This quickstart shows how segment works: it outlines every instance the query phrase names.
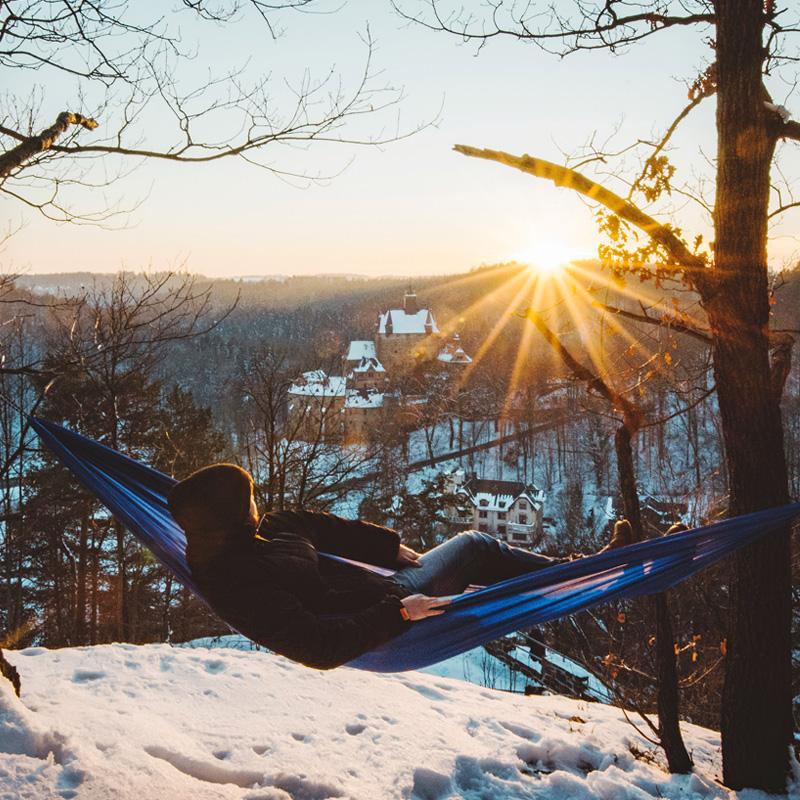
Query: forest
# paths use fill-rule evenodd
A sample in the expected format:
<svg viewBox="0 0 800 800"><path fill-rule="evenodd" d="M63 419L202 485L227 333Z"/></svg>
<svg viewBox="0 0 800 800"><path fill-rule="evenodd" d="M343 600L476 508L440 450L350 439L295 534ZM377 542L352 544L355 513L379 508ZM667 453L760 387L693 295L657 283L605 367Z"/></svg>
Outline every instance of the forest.
<svg viewBox="0 0 800 800"><path fill-rule="evenodd" d="M220 281L182 274L8 277L3 288L2 454L0 623L4 647L88 645L114 641L175 643L225 632L225 626L184 588L40 446L27 421L32 414L67 426L179 478L212 461L234 461L253 472L259 504L265 510L298 507L336 511L397 527L410 545L425 550L455 532L446 511L456 501L443 476L457 468L485 477L529 480L545 491L547 526L537 548L553 555L593 552L605 543L614 518L624 512L615 446L616 415L598 386L576 375L526 317L516 286L526 268L508 263L453 277L416 279L413 285L424 306L433 309L442 331L458 331L468 352L483 355L467 377L447 393L435 380L435 365L423 363L396 379L431 395L411 425L381 424L368 442L354 446L301 436L286 414L286 391L301 372L322 367L334 373L349 339L372 337L378 312L394 306L409 284L407 280L321 277L255 281ZM548 325L579 360L599 336L604 343L603 381L614 380L643 417L633 450L633 465L645 536L662 535L679 514L692 526L723 516L729 491L707 348L675 326L656 328L634 317L647 312L644 301L604 283L592 294L603 308L578 324L562 309L554 309ZM642 601L624 601L528 633L583 665L632 709L651 711L657 702L656 614ZM718 727L728 601L729 567L721 565L670 593L675 658L684 719ZM800 493L800 368L788 367L782 405L792 493ZM415 473L409 466L415 457L462 448L485 427L513 435L510 443ZM800 271L775 276L775 327L798 328ZM794 638L800 644L800 598L795 587ZM794 662L794 695L800 695L800 662ZM521 359L519 341L529 343Z"/></svg>

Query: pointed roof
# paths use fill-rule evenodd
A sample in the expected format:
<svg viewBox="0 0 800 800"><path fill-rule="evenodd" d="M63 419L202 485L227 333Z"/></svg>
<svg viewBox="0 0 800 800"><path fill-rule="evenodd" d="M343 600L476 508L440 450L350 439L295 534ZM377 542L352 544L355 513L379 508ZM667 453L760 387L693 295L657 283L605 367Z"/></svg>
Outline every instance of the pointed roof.
<svg viewBox="0 0 800 800"><path fill-rule="evenodd" d="M526 484L520 481L512 481L481 479L473 477L462 485L459 491L467 496L470 501L479 508L494 511L507 511L518 499L527 499L533 507L539 507L543 504L545 497L544 493L532 484Z"/></svg>
<svg viewBox="0 0 800 800"><path fill-rule="evenodd" d="M378 333L384 336L388 333L397 335L408 334L424 334L438 333L439 329L430 310L422 308L413 314L409 314L403 309L392 309L379 315Z"/></svg>

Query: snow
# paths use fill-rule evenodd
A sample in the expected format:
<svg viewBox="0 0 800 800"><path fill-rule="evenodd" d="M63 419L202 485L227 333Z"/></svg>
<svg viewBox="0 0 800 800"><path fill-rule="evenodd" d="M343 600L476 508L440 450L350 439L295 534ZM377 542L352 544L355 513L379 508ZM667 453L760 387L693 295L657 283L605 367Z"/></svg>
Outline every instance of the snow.
<svg viewBox="0 0 800 800"><path fill-rule="evenodd" d="M511 510L512 506L519 500L527 501L532 509L541 507L546 497L544 493L533 485L527 486L518 481L508 481L481 479L470 479L461 486L459 491L464 494L475 507L482 510L503 512Z"/></svg>
<svg viewBox="0 0 800 800"><path fill-rule="evenodd" d="M327 376L322 371L316 371L313 373L304 373L304 382L292 384L289 390L289 394L294 395L325 397L343 397L346 392L346 379L341 376ZM317 372L321 373L322 377L314 377L310 378L306 376L316 376Z"/></svg>
<svg viewBox="0 0 800 800"><path fill-rule="evenodd" d="M378 333L386 336L387 319L391 318L391 334L426 334L425 326L427 322L430 326L433 334L439 333L438 328L431 312L426 309L422 309L413 314L408 314L404 309L393 309L379 315Z"/></svg>
<svg viewBox="0 0 800 800"><path fill-rule="evenodd" d="M448 342L438 354L437 359L442 362L460 364L464 365L472 363L472 358L468 356L458 342Z"/></svg>
<svg viewBox="0 0 800 800"><path fill-rule="evenodd" d="M363 357L352 370L353 373L367 372L371 371L378 372L385 372L385 369L381 362L375 357Z"/></svg>
<svg viewBox="0 0 800 800"><path fill-rule="evenodd" d="M377 359L377 354L374 341L365 340L354 340L349 343L349 347L346 359L348 361L359 361L365 358L373 358Z"/></svg>
<svg viewBox="0 0 800 800"><path fill-rule="evenodd" d="M738 795L719 786L719 735L691 725L682 726L698 768L689 776L670 776L659 766L663 760L614 707L551 696L523 697L421 672L381 675L341 668L327 673L304 668L264 651L115 644L54 650L37 647L6 653L21 673L23 696L17 700L9 683L0 679L0 799L26 800L86 798L93 800L183 799L304 800L351 798L358 800L478 800L618 800L734 798ZM767 800L761 792L740 792L741 800Z"/></svg>
<svg viewBox="0 0 800 800"><path fill-rule="evenodd" d="M379 408L383 406L384 400L384 395L378 392L372 391L361 392L357 390L348 390L346 399L345 406L349 408Z"/></svg>

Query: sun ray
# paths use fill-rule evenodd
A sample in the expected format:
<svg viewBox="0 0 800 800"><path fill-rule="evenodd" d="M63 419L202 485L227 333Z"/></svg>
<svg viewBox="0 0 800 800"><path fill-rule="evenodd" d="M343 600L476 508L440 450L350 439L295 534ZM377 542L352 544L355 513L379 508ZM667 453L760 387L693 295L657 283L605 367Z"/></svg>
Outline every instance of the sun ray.
<svg viewBox="0 0 800 800"><path fill-rule="evenodd" d="M513 289L516 283L529 280L529 274L524 271L520 271L506 280L487 294L483 296L473 303L466 309L455 314L440 325L440 329L445 335L452 334L466 321L484 305L491 302L497 295L503 291L509 291Z"/></svg>
<svg viewBox="0 0 800 800"><path fill-rule="evenodd" d="M562 297L564 306L581 339L582 346L596 370L603 374L605 370L605 360L602 348L590 336L580 335L585 325L586 315L579 305L574 292L575 282L571 280L571 287L566 287L564 276L558 275L557 282Z"/></svg>
<svg viewBox="0 0 800 800"><path fill-rule="evenodd" d="M522 372L529 354L530 354L533 331L533 325L525 325L514 362L500 418L505 419L508 415L514 400L514 396L521 380Z"/></svg>
<svg viewBox="0 0 800 800"><path fill-rule="evenodd" d="M639 339L634 336L621 322L615 315L602 315L613 331L621 336L632 346L648 357L652 355L642 343ZM596 302L595 298L578 282L574 280L574 287L576 291L586 303L588 307L594 310Z"/></svg>
<svg viewBox="0 0 800 800"><path fill-rule="evenodd" d="M484 281L490 276L495 278L511 272L506 282L523 271L525 265L514 262L489 269L479 269L462 276L448 280L436 288L446 287L449 290L456 288L462 288L472 283L480 281Z"/></svg>
<svg viewBox="0 0 800 800"><path fill-rule="evenodd" d="M536 281L536 275L529 273L525 281L513 298L509 303L492 329L481 344L472 361L463 372L459 384L459 388L465 384L486 353L491 347L511 317L517 310L521 299L526 292L530 290L531 284Z"/></svg>
<svg viewBox="0 0 800 800"><path fill-rule="evenodd" d="M598 271L590 271L574 263L569 271L577 273L588 280L601 284L604 288L608 288L628 298L642 303L648 307L664 313L675 314L675 308L650 295L639 292L627 285L623 285ZM687 309L682 309L680 313L693 325L702 328L706 326L705 320L694 318ZM699 305L699 301L695 301L692 305Z"/></svg>

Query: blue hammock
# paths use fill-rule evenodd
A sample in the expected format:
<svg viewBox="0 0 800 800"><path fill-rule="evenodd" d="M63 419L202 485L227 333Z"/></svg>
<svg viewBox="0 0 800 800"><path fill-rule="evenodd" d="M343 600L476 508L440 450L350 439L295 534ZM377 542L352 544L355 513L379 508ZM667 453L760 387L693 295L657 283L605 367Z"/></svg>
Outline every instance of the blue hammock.
<svg viewBox="0 0 800 800"><path fill-rule="evenodd" d="M409 630L350 662L348 666L378 672L393 672L421 668L464 652L516 630L527 628L613 600L663 591L764 535L780 533L800 512L800 502L728 519L697 529L647 541L551 567L456 597L445 614L417 622ZM202 598L185 561L185 535L168 511L166 496L174 479L87 438L41 419L31 420L36 432L86 489L98 497L178 579Z"/></svg>

